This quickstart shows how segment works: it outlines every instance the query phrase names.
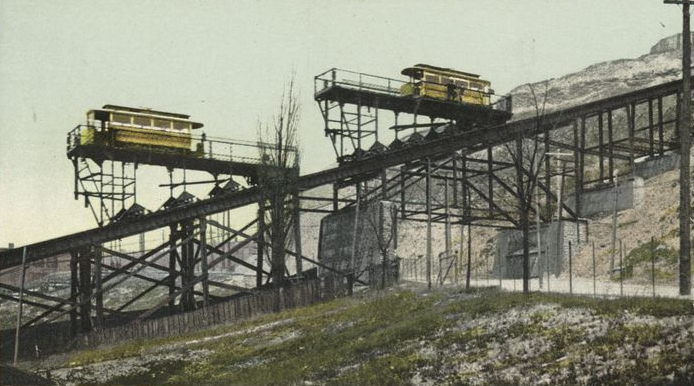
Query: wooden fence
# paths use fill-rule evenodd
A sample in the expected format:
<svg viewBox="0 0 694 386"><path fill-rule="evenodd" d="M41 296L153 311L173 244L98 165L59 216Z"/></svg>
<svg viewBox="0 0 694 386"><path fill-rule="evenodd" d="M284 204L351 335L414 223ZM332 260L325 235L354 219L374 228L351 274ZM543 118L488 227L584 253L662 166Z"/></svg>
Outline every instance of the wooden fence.
<svg viewBox="0 0 694 386"><path fill-rule="evenodd" d="M76 337L74 348L96 347L130 340L149 339L181 335L213 326L246 319L259 315L273 312L275 301L275 292L272 288L189 312L154 319L135 322L119 327L97 330ZM297 283L281 289L281 309L287 309L315 304L327 300L346 295L346 287L342 280L327 279L323 280L315 279Z"/></svg>
<svg viewBox="0 0 694 386"><path fill-rule="evenodd" d="M274 289L267 289L205 307L189 312L136 322L131 322L120 326L95 330L73 337L70 332L68 322L62 322L33 326L21 332L19 356L23 359L38 359L47 355L78 349L89 348L132 340L177 336L218 325L226 324L273 312L275 299ZM342 277L326 277L322 279L313 279L292 284L281 289L281 309L287 309L310 305L347 295L347 286ZM11 355L14 344L14 331L6 330L3 335L0 344L0 361L6 362L12 359Z"/></svg>

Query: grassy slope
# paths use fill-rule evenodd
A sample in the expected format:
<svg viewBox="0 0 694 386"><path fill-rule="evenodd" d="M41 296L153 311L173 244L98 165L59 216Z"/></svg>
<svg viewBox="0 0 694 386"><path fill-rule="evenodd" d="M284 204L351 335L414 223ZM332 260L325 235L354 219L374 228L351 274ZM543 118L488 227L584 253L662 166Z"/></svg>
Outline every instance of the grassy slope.
<svg viewBox="0 0 694 386"><path fill-rule="evenodd" d="M233 326L228 326L183 337L125 344L117 347L74 354L68 361L70 366L80 366L68 377L77 382L95 383L88 373L99 372L99 362L135 358L144 364L137 370L111 375L104 383L113 384L238 385L296 385L300 384L367 385L445 384L454 385L479 384L535 384L542 380L556 384L574 384L578 382L622 385L624 381L671 384L685 377L694 380L694 312L691 302L680 300L648 299L601 300L557 295L500 293L492 290L469 294L449 290L430 293L397 289L368 296L341 299L311 307L289 311ZM184 355L151 357L155 353L176 352ZM204 336L218 338L201 341ZM190 353L205 352L199 356Z"/></svg>

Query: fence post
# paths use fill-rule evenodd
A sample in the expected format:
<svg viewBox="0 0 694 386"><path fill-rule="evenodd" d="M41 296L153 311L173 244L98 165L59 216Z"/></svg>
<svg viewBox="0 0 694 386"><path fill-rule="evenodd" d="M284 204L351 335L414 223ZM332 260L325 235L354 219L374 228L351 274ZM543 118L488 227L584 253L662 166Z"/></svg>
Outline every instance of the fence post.
<svg viewBox="0 0 694 386"><path fill-rule="evenodd" d="M592 251L593 279L593 296L596 297L596 270L595 251L595 243L593 240L592 245Z"/></svg>
<svg viewBox="0 0 694 386"><path fill-rule="evenodd" d="M573 292L572 288L572 242L570 241L568 242L569 254L569 276L570 294L574 293Z"/></svg>
<svg viewBox="0 0 694 386"><path fill-rule="evenodd" d="M652 235L651 240L651 248L650 246L651 252L651 268L652 284L652 296L654 297L656 296L655 289L655 257L654 238Z"/></svg>

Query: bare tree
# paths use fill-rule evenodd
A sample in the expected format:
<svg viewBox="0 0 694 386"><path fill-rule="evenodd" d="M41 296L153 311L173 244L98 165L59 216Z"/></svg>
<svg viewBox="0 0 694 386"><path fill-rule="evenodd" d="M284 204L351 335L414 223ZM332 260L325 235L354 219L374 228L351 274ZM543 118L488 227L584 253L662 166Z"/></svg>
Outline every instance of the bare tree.
<svg viewBox="0 0 694 386"><path fill-rule="evenodd" d="M365 216L370 229L375 236L377 246L381 254L381 263L382 267L381 278L381 287L385 288L388 259L388 251L395 236L396 230L397 213L398 207L392 203L386 208L386 201L377 202L377 210L372 210ZM388 224L385 223L387 218Z"/></svg>
<svg viewBox="0 0 694 386"><path fill-rule="evenodd" d="M546 155L540 143L538 136L526 137L522 133L518 133L513 144L506 143L505 147L515 167L516 177L514 184L516 191L517 201L516 205L519 211L519 227L522 233L523 255L522 267L523 273L523 292L529 292L530 267L530 213L532 209L534 194ZM545 88L540 102L532 85L528 83L533 100L535 110L536 128L538 133L544 126L545 109L548 97L548 83L544 82ZM540 216L539 212L535 215Z"/></svg>
<svg viewBox="0 0 694 386"><path fill-rule="evenodd" d="M296 147L298 130L300 119L300 107L298 94L294 88L294 76L286 86L283 92L278 114L273 117L270 123L258 124L258 135L261 163L258 168L258 185L261 195L261 199L268 210L264 213L266 225L266 235L270 245L271 263L271 276L277 295L275 308L280 309L280 287L284 284L286 267L285 262L285 249L288 245L289 235L292 225L292 204L291 195L296 193L299 167L299 156Z"/></svg>

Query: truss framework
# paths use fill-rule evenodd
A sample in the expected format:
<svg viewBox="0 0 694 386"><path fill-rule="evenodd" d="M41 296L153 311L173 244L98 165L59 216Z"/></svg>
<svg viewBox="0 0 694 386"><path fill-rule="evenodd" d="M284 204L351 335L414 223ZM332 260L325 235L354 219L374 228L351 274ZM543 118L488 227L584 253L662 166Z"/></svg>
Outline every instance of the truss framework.
<svg viewBox="0 0 694 386"><path fill-rule="evenodd" d="M553 113L500 126L475 127L431 121L427 123L398 121L398 125L414 130L407 143L401 138L387 147L378 147L379 114L373 110L360 118L361 128L347 137L358 146L360 157L344 161L338 168L300 177L300 191L292 199L300 202L294 215L296 224L301 222L300 212L332 213L355 205L356 201L386 200L398 203L400 220L508 228L518 228L519 214L514 203L519 198L516 180L519 172L525 179L534 177L526 164L519 168L505 153L518 138L539 144L544 154L560 151L572 151L570 167L556 170L546 156L537 175L537 188L544 198L538 214L533 207L530 214L545 222L552 220L553 208L562 205L563 220L577 220L581 217L580 196L586 189L612 183L617 168L622 176L633 172L637 158L662 156L678 149L677 127L681 88L677 83L671 83ZM113 160L104 160L97 170L83 158L73 159L76 173L76 195L86 197L103 227L28 247L28 261L34 261L65 251L70 251L71 289L67 299L25 291L32 298L25 304L41 309L40 315L24 323L24 327L68 317L73 333L98 328L117 318L146 318L165 312L188 310L232 296L248 293L268 284L271 272L267 270L268 245L264 221L265 205L260 203L257 188L251 188L145 216L120 224L104 224L118 207L103 204L107 198L122 203L120 209L135 201L134 162L130 171L113 164ZM169 239L143 253L124 252L104 247L108 241L143 233L155 229L168 230ZM209 270L224 261L229 261L254 272L256 285L243 287L209 279ZM118 305L104 307L103 294L120 286L130 277L146 281L150 286ZM212 218L213 214L249 205L258 205L258 217L238 228ZM333 110L322 110L325 116L341 110L339 119L326 123L332 131L342 124L341 135L354 128L355 116L343 113L356 106L347 102L327 101ZM315 264L326 270L335 270L301 252L301 229L294 229L295 245L286 252L298 259L296 279L301 277L301 262ZM148 294L163 289L165 295L159 304L135 315L129 311ZM18 250L0 252L0 265L3 269L19 265ZM251 262L236 256L241 247L252 243L258 245L256 260ZM304 191L332 183L333 197L314 197ZM559 199L552 182L569 185L570 198ZM225 231L227 236L220 242L212 244L208 236L212 229ZM113 256L127 262L120 267L108 264L104 258ZM366 186L353 198L349 193L365 182ZM436 183L444 184L448 195L433 188ZM226 244L234 237L242 239L230 249ZM18 288L5 283L0 287L17 293ZM9 300L18 300L4 292L0 297ZM348 197L340 197L341 190L348 190ZM221 295L215 290L224 290L232 294ZM341 149L337 157L349 156ZM159 272L159 276L148 275L150 271ZM356 104L357 111L366 107ZM91 184L99 188L84 187Z"/></svg>

